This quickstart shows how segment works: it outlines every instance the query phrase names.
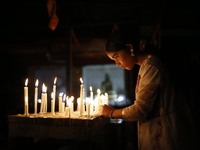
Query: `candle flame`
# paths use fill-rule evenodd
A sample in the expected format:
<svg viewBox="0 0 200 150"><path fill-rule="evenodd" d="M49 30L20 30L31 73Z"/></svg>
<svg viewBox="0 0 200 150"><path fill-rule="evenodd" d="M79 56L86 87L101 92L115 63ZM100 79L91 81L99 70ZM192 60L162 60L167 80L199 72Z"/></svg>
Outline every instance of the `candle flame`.
<svg viewBox="0 0 200 150"><path fill-rule="evenodd" d="M74 96L71 96L70 98L73 103L74 100Z"/></svg>
<svg viewBox="0 0 200 150"><path fill-rule="evenodd" d="M100 94L101 93L100 89L97 89L97 93Z"/></svg>
<svg viewBox="0 0 200 150"><path fill-rule="evenodd" d="M66 106L69 106L70 100L68 96L66 98Z"/></svg>
<svg viewBox="0 0 200 150"><path fill-rule="evenodd" d="M47 88L43 82L42 91L43 92L45 93L47 90Z"/></svg>
<svg viewBox="0 0 200 150"><path fill-rule="evenodd" d="M38 86L39 80L38 82L38 78L35 83L35 86Z"/></svg>
<svg viewBox="0 0 200 150"><path fill-rule="evenodd" d="M62 97L63 96L63 92L61 92L60 94L59 92L59 97Z"/></svg>
<svg viewBox="0 0 200 150"><path fill-rule="evenodd" d="M53 91L51 94L51 98L53 99L54 95Z"/></svg>
<svg viewBox="0 0 200 150"><path fill-rule="evenodd" d="M90 90L92 93L92 87L90 85Z"/></svg>
<svg viewBox="0 0 200 150"><path fill-rule="evenodd" d="M28 77L25 82L25 86L29 85L28 84Z"/></svg>
<svg viewBox="0 0 200 150"><path fill-rule="evenodd" d="M80 81L83 85L83 81L82 78L80 78Z"/></svg>
<svg viewBox="0 0 200 150"><path fill-rule="evenodd" d="M66 98L66 94L64 94L63 96L63 100L64 102Z"/></svg>
<svg viewBox="0 0 200 150"><path fill-rule="evenodd" d="M55 77L54 81L54 85L55 83L56 85L57 77Z"/></svg>

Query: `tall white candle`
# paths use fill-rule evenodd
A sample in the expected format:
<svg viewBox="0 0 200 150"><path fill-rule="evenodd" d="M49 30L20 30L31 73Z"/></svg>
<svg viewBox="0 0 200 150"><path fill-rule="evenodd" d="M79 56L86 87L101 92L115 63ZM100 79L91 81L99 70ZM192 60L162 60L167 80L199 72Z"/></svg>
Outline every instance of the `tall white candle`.
<svg viewBox="0 0 200 150"><path fill-rule="evenodd" d="M74 97L72 95L69 99L69 100L70 105L69 103L70 110L70 116L72 116L74 112Z"/></svg>
<svg viewBox="0 0 200 150"><path fill-rule="evenodd" d="M55 110L55 106L56 96L56 85L57 77L55 77L53 87L53 100L52 98L54 105L53 103L54 108L51 108Z"/></svg>
<svg viewBox="0 0 200 150"><path fill-rule="evenodd" d="M84 92L83 94L84 90L83 92L84 88L83 81L81 77L80 79L81 83L80 88L80 104L79 102L80 108L79 106L80 110L80 115L84 114L83 113L83 106Z"/></svg>
<svg viewBox="0 0 200 150"><path fill-rule="evenodd" d="M65 111L65 115L66 117L70 117L70 104L69 97L67 95L66 100Z"/></svg>
<svg viewBox="0 0 200 150"><path fill-rule="evenodd" d="M80 98L81 97L77 98L77 113L80 113Z"/></svg>
<svg viewBox="0 0 200 150"><path fill-rule="evenodd" d="M39 83L38 78L35 83L35 90L34 103L34 114L37 114L37 108L38 94L38 85Z"/></svg>
<svg viewBox="0 0 200 150"><path fill-rule="evenodd" d="M90 97L92 101L93 99L93 93L91 85L90 87Z"/></svg>
<svg viewBox="0 0 200 150"><path fill-rule="evenodd" d="M85 95L85 91L83 87L83 101L82 108L83 106L82 110L83 110L82 114L84 114L86 112L86 108Z"/></svg>
<svg viewBox="0 0 200 150"><path fill-rule="evenodd" d="M90 115L90 105L91 107L90 102L86 102L86 114L88 118Z"/></svg>
<svg viewBox="0 0 200 150"><path fill-rule="evenodd" d="M58 112L61 112L62 106L62 100L63 92L59 94L58 101Z"/></svg>
<svg viewBox="0 0 200 150"><path fill-rule="evenodd" d="M70 111L71 107L70 109L71 102L69 97L67 95L66 100L65 113L67 117L70 117L71 115L71 109Z"/></svg>
<svg viewBox="0 0 200 150"><path fill-rule="evenodd" d="M90 99L90 114L91 116L94 112L94 100Z"/></svg>
<svg viewBox="0 0 200 150"><path fill-rule="evenodd" d="M65 115L66 117L70 117L70 108L67 106L65 106Z"/></svg>
<svg viewBox="0 0 200 150"><path fill-rule="evenodd" d="M109 94L105 93L105 102L108 106L108 95Z"/></svg>
<svg viewBox="0 0 200 150"><path fill-rule="evenodd" d="M45 93L44 98L45 96L45 114L47 111L47 87L45 85Z"/></svg>
<svg viewBox="0 0 200 150"><path fill-rule="evenodd" d="M24 114L27 115L28 113L28 77L25 81L24 92Z"/></svg>
<svg viewBox="0 0 200 150"><path fill-rule="evenodd" d="M101 97L101 101L100 104L106 104L106 98L104 94L101 94L100 99Z"/></svg>
<svg viewBox="0 0 200 150"><path fill-rule="evenodd" d="M100 89L97 89L97 102L96 111L97 115L99 112L99 108L101 100L100 93L101 95L101 93Z"/></svg>
<svg viewBox="0 0 200 150"><path fill-rule="evenodd" d="M66 102L65 103L66 99L66 94L63 95L63 96L61 108L61 113L64 113L65 104Z"/></svg>
<svg viewBox="0 0 200 150"><path fill-rule="evenodd" d="M44 113L46 110L46 103L47 97L45 84L43 82L42 89L41 100L40 113Z"/></svg>
<svg viewBox="0 0 200 150"><path fill-rule="evenodd" d="M26 95L25 100L25 113L24 113L27 117L28 113L28 97Z"/></svg>
<svg viewBox="0 0 200 150"><path fill-rule="evenodd" d="M90 88L90 114L93 114L94 109L93 102L93 93L91 85Z"/></svg>
<svg viewBox="0 0 200 150"><path fill-rule="evenodd" d="M55 104L54 97L54 93L52 91L51 96L51 114L54 115L55 113Z"/></svg>

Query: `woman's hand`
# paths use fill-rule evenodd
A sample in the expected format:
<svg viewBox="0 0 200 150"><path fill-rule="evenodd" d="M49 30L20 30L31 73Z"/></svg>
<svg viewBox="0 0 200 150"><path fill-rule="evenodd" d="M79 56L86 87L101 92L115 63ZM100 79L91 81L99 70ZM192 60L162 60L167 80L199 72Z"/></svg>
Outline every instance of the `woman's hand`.
<svg viewBox="0 0 200 150"><path fill-rule="evenodd" d="M116 109L108 105L104 104L102 105L100 105L99 110L99 114L100 116L109 117L110 118L111 117L111 113L114 112L112 111Z"/></svg>

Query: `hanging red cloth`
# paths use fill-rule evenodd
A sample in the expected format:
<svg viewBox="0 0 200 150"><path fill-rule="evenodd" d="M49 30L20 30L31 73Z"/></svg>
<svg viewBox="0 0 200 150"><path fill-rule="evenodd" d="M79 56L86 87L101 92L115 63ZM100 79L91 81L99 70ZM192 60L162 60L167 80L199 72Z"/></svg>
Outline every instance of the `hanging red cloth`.
<svg viewBox="0 0 200 150"><path fill-rule="evenodd" d="M50 29L54 31L58 24L59 20L59 19L56 14L56 1L54 0L47 0L47 8L48 14L50 18L50 20L49 25L48 25Z"/></svg>

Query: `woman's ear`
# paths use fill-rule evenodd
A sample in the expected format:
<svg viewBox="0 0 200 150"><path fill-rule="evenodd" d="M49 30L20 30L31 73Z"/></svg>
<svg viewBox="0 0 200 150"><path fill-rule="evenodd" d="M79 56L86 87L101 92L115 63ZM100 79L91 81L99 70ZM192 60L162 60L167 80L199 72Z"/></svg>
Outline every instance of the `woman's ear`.
<svg viewBox="0 0 200 150"><path fill-rule="evenodd" d="M131 56L135 56L133 52L134 50L132 44L126 44L126 46L130 47Z"/></svg>
<svg viewBox="0 0 200 150"><path fill-rule="evenodd" d="M141 51L145 51L145 47L146 43L147 43L145 39L141 39L140 42L140 49Z"/></svg>

